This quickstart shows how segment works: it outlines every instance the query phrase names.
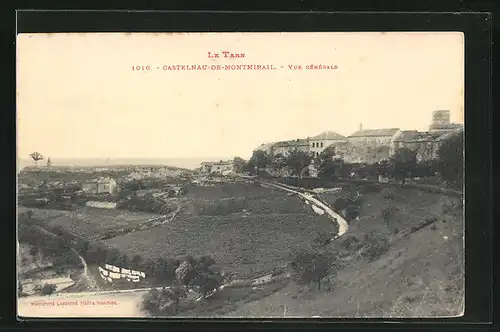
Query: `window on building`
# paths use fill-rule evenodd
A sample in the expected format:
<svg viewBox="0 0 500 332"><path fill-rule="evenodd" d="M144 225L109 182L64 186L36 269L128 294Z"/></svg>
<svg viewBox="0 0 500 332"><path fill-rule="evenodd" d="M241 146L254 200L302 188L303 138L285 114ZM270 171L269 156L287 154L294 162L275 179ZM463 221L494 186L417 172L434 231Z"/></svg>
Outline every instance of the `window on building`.
<svg viewBox="0 0 500 332"><path fill-rule="evenodd" d="M323 147L323 142L321 142L321 147Z"/></svg>
<svg viewBox="0 0 500 332"><path fill-rule="evenodd" d="M315 143L313 141L312 145L313 149L315 147Z"/></svg>

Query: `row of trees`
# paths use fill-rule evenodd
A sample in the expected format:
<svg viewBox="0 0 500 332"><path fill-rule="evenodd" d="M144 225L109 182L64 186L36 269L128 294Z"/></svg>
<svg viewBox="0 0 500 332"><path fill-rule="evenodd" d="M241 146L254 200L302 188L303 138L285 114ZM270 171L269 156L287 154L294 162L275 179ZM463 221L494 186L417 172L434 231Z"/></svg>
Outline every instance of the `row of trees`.
<svg viewBox="0 0 500 332"><path fill-rule="evenodd" d="M387 160L370 165L345 164L341 159L335 157L336 153L334 146L330 146L325 149L316 157L307 152L296 149L285 155L268 153L260 150L254 151L248 162L238 157L233 161L237 171L259 175L266 170L279 170L286 169L299 178L306 174L309 167L313 162L318 171L318 177L328 179L339 177L345 177L352 173L362 177L375 177L379 175L387 176L403 182L409 177L426 177L439 173L443 180L458 186L462 186L463 176L463 136L460 132L449 138L440 145L436 160L417 161L417 151L406 148L398 149L394 155Z"/></svg>

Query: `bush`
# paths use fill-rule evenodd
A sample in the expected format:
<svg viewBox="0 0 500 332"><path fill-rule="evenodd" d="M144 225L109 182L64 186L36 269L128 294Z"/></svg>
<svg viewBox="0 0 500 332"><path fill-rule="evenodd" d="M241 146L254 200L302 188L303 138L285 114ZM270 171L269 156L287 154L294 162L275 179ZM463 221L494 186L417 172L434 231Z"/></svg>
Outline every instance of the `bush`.
<svg viewBox="0 0 500 332"><path fill-rule="evenodd" d="M41 287L40 291L41 295L49 295L53 294L56 290L57 289L55 285L51 284L45 284Z"/></svg>
<svg viewBox="0 0 500 332"><path fill-rule="evenodd" d="M370 234L365 234L363 244L364 249L361 254L362 256L370 261L373 261L389 250L389 243L388 239L384 236L380 234L374 232L368 233Z"/></svg>
<svg viewBox="0 0 500 332"><path fill-rule="evenodd" d="M353 220L357 218L360 214L360 209L358 205L352 204L350 204L346 207L345 212L345 217L348 222Z"/></svg>

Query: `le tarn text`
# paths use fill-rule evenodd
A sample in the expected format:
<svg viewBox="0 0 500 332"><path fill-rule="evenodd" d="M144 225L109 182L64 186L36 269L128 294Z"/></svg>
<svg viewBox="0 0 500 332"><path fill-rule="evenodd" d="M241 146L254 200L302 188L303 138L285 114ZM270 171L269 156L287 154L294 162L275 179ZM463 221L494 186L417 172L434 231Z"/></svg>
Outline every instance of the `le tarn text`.
<svg viewBox="0 0 500 332"><path fill-rule="evenodd" d="M223 52L217 53L208 52L208 58L245 58L245 53L234 53L226 51L221 51Z"/></svg>

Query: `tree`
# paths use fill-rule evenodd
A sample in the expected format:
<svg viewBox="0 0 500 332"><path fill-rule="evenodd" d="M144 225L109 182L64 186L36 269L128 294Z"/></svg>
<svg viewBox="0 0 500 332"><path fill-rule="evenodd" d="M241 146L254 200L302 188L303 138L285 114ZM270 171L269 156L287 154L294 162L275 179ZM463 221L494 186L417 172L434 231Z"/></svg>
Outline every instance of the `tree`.
<svg viewBox="0 0 500 332"><path fill-rule="evenodd" d="M259 174L261 169L265 169L268 165L270 165L272 159L270 155L266 152L264 151L258 150L253 152L252 156L249 161L249 164L256 170L257 174Z"/></svg>
<svg viewBox="0 0 500 332"><path fill-rule="evenodd" d="M233 164L235 171L239 173L244 172L245 166L247 163L243 158L239 157L235 157L233 160Z"/></svg>
<svg viewBox="0 0 500 332"><path fill-rule="evenodd" d="M273 156L269 166L273 169L273 170L278 171L285 167L286 167L286 159L282 154L278 153Z"/></svg>
<svg viewBox="0 0 500 332"><path fill-rule="evenodd" d="M397 207L392 206L390 207L384 208L381 213L381 215L385 222L386 227L388 227L390 221L398 211Z"/></svg>
<svg viewBox="0 0 500 332"><path fill-rule="evenodd" d="M37 152L34 152L29 155L31 159L33 159L35 162L37 168L38 166L38 161L40 161L44 159L43 155L41 153Z"/></svg>
<svg viewBox="0 0 500 332"><path fill-rule="evenodd" d="M210 256L201 256L196 263L195 268L198 271L208 271L209 268L215 264L215 260Z"/></svg>
<svg viewBox="0 0 500 332"><path fill-rule="evenodd" d="M176 279L181 285L186 285L190 284L192 280L196 279L197 272L193 266L188 260L184 260L175 271Z"/></svg>
<svg viewBox="0 0 500 332"><path fill-rule="evenodd" d="M185 296L185 292L179 287L173 287L168 289L163 287L161 290L154 288L147 293L145 295L142 302L142 309L147 312L151 316L155 317L162 316L171 316L176 314L178 310L179 306L180 299Z"/></svg>
<svg viewBox="0 0 500 332"><path fill-rule="evenodd" d="M314 164L318 165L318 176L321 178L330 178L336 176L340 171L339 167L343 162L340 160L335 159L336 153L334 145L330 145L322 151L316 159Z"/></svg>
<svg viewBox="0 0 500 332"><path fill-rule="evenodd" d="M462 188L463 182L463 133L459 132L450 137L442 143L438 150L438 168L441 175L442 179L451 183L456 187Z"/></svg>
<svg viewBox="0 0 500 332"><path fill-rule="evenodd" d="M321 289L321 280L329 274L331 265L331 257L322 251L316 250L300 250L292 255L292 259L291 266L293 270L295 279L300 283L305 283L316 282L318 286L318 289Z"/></svg>
<svg viewBox="0 0 500 332"><path fill-rule="evenodd" d="M312 155L306 152L297 149L293 149L295 150L290 151L288 155L285 158L285 162L286 166L292 170L293 174L301 178L303 170L311 164L312 159Z"/></svg>
<svg viewBox="0 0 500 332"><path fill-rule="evenodd" d="M222 282L222 277L218 274L214 272L210 271L201 271L197 273L196 277L192 280L190 284L196 286L200 287L200 292L203 296L207 295L215 289L218 289Z"/></svg>
<svg viewBox="0 0 500 332"><path fill-rule="evenodd" d="M51 284L45 284L41 287L40 291L41 295L49 295L53 294L56 290L57 289L55 285Z"/></svg>
<svg viewBox="0 0 500 332"><path fill-rule="evenodd" d="M417 162L416 155L416 151L411 150L407 148L401 148L392 156L389 161L391 166L391 173L397 180L401 180L405 184L405 179L413 173L416 169Z"/></svg>
<svg viewBox="0 0 500 332"><path fill-rule="evenodd" d="M378 175L387 176L390 171L390 162L387 160L382 160L382 161L376 164Z"/></svg>

